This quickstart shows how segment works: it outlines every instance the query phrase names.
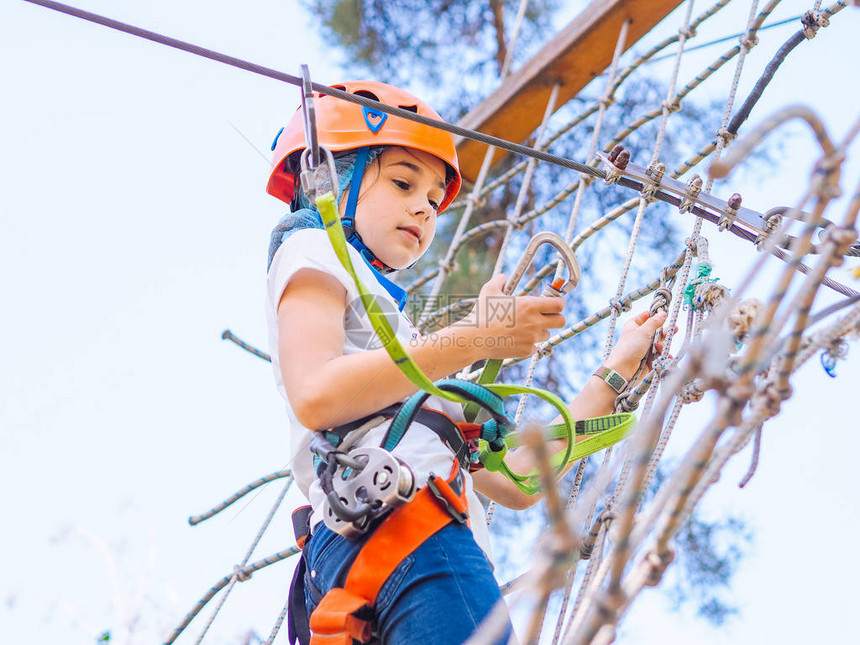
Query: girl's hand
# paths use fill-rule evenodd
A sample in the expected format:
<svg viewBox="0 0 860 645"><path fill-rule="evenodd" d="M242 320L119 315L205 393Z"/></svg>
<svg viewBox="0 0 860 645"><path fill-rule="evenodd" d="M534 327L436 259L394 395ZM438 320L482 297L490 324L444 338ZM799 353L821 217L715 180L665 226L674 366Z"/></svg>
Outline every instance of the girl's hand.
<svg viewBox="0 0 860 645"><path fill-rule="evenodd" d="M663 310L652 317L648 311L639 314L625 323L623 327L618 341L606 362L606 366L614 370L627 379L631 378L640 365L642 359L650 349L653 341L655 332L663 326L668 314ZM656 348L658 352L662 350L662 343L658 341ZM661 334L661 341L664 334Z"/></svg>
<svg viewBox="0 0 860 645"><path fill-rule="evenodd" d="M510 296L502 292L507 279L505 275L499 274L486 283L481 289L477 303L468 317L455 326L472 329L473 335L472 343L478 358L500 359L524 357L534 353L536 344L548 340L551 334L548 330L565 327L565 318L562 313L564 306L563 299L558 297Z"/></svg>

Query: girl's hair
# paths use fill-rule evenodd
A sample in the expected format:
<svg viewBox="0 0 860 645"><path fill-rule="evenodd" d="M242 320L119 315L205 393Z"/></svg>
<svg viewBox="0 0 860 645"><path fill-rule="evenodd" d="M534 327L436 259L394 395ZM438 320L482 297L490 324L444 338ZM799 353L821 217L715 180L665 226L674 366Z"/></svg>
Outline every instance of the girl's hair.
<svg viewBox="0 0 860 645"><path fill-rule="evenodd" d="M352 178L353 170L355 165L356 155L356 151L350 151L335 157L335 167L338 177L338 195L342 196L348 191ZM297 185L295 198L300 209L317 210L315 205L307 196L302 189L300 185ZM368 164L378 160L379 155L386 149L386 145L385 146L371 147L368 158ZM320 186L320 191L325 192L331 188L327 183Z"/></svg>

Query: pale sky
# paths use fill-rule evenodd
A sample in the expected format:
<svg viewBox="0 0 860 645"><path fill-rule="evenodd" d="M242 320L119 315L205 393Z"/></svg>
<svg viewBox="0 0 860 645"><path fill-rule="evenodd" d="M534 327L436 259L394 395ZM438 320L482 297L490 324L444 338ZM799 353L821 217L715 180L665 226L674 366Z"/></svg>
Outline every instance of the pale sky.
<svg viewBox="0 0 860 645"><path fill-rule="evenodd" d="M297 104L298 89L14 0L0 3L3 138L0 150L0 292L4 308L0 362L0 478L6 506L0 542L0 632L8 643L92 643L95 635L137 615L134 643L162 640L207 589L240 561L281 486L271 485L253 501L195 529L185 522L256 478L287 465L287 425L268 365L219 339L225 327L252 343L265 346L264 298L265 254L270 229L285 210L264 192L271 139ZM707 514L738 513L746 519L756 538L731 590L742 613L720 631L685 614L671 613L658 592L646 592L629 616L618 642L661 643L843 642L852 635L853 581L860 572L854 544L860 521L855 461L860 447L851 405L860 373L856 346L831 380L815 359L801 371L781 417L766 426L759 472L743 492L735 486L748 466L748 451L737 457L704 503ZM315 25L294 2L182 2L89 1L77 6L294 74L305 61L319 83L342 81L337 55L318 39ZM812 105L839 140L857 116L859 10L848 7L810 43L802 43L780 71L749 122L754 125L784 104ZM251 628L265 638L285 599L293 564L271 566L235 590L205 643L236 643ZM771 177L718 184L718 195L741 191L748 206L761 210L797 200L816 156L809 131L797 125L779 131L785 159ZM707 225L715 274L729 287L737 283L757 255L752 247ZM744 98L768 60L797 25L766 31L752 55L738 95ZM288 509L281 511L252 561L292 544ZM681 416L676 452L688 444L706 420L710 401ZM706 39L742 30L749 4L736 1ZM730 45L723 44L686 59L680 77L686 80ZM860 176L856 144L843 174L843 189L850 193ZM803 13L811 3L785 0L774 14L773 21ZM848 271L856 260L831 275L858 288ZM193 642L202 623L197 621L179 642ZM762 295L773 271L755 285ZM828 216L839 219L845 199ZM682 233L692 225L676 214Z"/></svg>

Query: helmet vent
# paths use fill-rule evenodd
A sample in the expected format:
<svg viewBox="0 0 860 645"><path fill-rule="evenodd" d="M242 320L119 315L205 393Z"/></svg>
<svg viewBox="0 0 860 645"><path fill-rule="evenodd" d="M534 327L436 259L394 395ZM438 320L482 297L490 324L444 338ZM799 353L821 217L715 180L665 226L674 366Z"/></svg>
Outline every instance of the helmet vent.
<svg viewBox="0 0 860 645"><path fill-rule="evenodd" d="M418 109L417 105L399 105L398 107L401 109L417 114L418 113Z"/></svg>
<svg viewBox="0 0 860 645"><path fill-rule="evenodd" d="M367 90L359 90L354 93L355 95L370 99L379 102L381 102L377 95Z"/></svg>

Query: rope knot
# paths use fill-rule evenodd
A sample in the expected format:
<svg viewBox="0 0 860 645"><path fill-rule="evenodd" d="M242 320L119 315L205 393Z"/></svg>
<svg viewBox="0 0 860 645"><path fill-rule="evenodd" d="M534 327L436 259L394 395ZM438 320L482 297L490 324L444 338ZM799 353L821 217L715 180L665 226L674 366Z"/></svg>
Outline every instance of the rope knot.
<svg viewBox="0 0 860 645"><path fill-rule="evenodd" d="M659 554L654 551L649 552L645 558L649 566L649 570L644 585L653 587L658 586L666 570L675 557L675 551L671 546L667 546L666 550Z"/></svg>
<svg viewBox="0 0 860 645"><path fill-rule="evenodd" d="M779 413L782 402L789 398L792 393L792 387L789 385L783 388L778 388L775 382L768 382L756 392L753 408L757 414L761 414L766 418L770 418L774 417Z"/></svg>
<svg viewBox="0 0 860 645"><path fill-rule="evenodd" d="M837 376L835 370L838 360L846 358L849 350L847 341L844 338L838 337L824 345L822 353L820 358L822 366L826 373L833 379Z"/></svg>
<svg viewBox="0 0 860 645"><path fill-rule="evenodd" d="M697 34L697 30L693 27L682 27L679 31L679 35L683 36L684 38L689 39L694 38Z"/></svg>
<svg viewBox="0 0 860 645"><path fill-rule="evenodd" d="M823 236L826 241L832 242L834 246L833 255L840 258L845 254L857 239L857 232L854 228L837 226L828 229Z"/></svg>
<svg viewBox="0 0 860 645"><path fill-rule="evenodd" d="M536 354L540 360L541 359L551 356L554 350L554 346L549 344L548 340L547 342L542 344L538 346Z"/></svg>
<svg viewBox="0 0 860 645"><path fill-rule="evenodd" d="M685 385L679 396L684 405L700 401L704 395L704 391L699 387L699 383L696 381L691 381Z"/></svg>
<svg viewBox="0 0 860 645"><path fill-rule="evenodd" d="M837 150L833 154L826 155L817 161L814 167L811 186L815 194L825 199L834 199L840 197L842 193L839 187L839 175L842 164L845 158L844 152Z"/></svg>
<svg viewBox="0 0 860 645"><path fill-rule="evenodd" d="M249 580L253 574L247 571L243 566L235 565L233 569L233 575L239 582L243 582Z"/></svg>
<svg viewBox="0 0 860 645"><path fill-rule="evenodd" d="M631 413L638 409L639 401L640 397L634 396L632 391L629 391L622 394L617 397L614 404L616 413L620 412Z"/></svg>
<svg viewBox="0 0 860 645"><path fill-rule="evenodd" d="M806 12L801 19L804 36L808 39L814 38L821 25L819 23L819 12L813 9Z"/></svg>
<svg viewBox="0 0 860 645"><path fill-rule="evenodd" d="M723 301L729 295L729 289L725 286L709 282L697 286L692 301L692 306L694 310L701 311L711 311Z"/></svg>
<svg viewBox="0 0 860 645"><path fill-rule="evenodd" d="M681 102L680 98L676 95L673 99L669 100L669 99L664 100L661 104L663 109L667 111L669 114L677 112L681 110Z"/></svg>
<svg viewBox="0 0 860 645"><path fill-rule="evenodd" d="M676 273L676 269L671 266L665 266L661 269L660 278L660 284L664 286L668 285L669 281L673 278Z"/></svg>
<svg viewBox="0 0 860 645"><path fill-rule="evenodd" d="M609 96L604 96L597 101L598 105L599 105L607 109L616 103L615 97Z"/></svg>
<svg viewBox="0 0 860 645"><path fill-rule="evenodd" d="M740 346L746 339L752 327L762 303L756 299L749 299L739 303L734 311L729 314L727 321L728 326L735 342Z"/></svg>
<svg viewBox="0 0 860 645"><path fill-rule="evenodd" d="M738 134L729 131L725 128L722 128L717 131L716 136L723 141L722 142L723 147L725 147L732 141L737 138Z"/></svg>
<svg viewBox="0 0 860 645"><path fill-rule="evenodd" d="M439 264L440 270L446 273L451 273L455 271L458 267L456 260L452 260L446 263L444 259L440 259Z"/></svg>
<svg viewBox="0 0 860 645"><path fill-rule="evenodd" d="M746 34L740 38L740 44L743 49L748 53L752 48L758 44L759 40L758 35L754 34Z"/></svg>
<svg viewBox="0 0 860 645"><path fill-rule="evenodd" d="M671 302L672 294L668 288L664 287L660 287L655 292L650 309L650 313L654 315L662 310L666 310Z"/></svg>
<svg viewBox="0 0 860 645"><path fill-rule="evenodd" d="M689 281L683 292L683 298L684 302L688 307L692 307L697 310L704 310L704 298L710 294L707 290L700 291L700 287L707 285L711 285L717 282L718 278L710 278L712 268L710 264L706 262L698 262L696 277Z"/></svg>
<svg viewBox="0 0 860 645"><path fill-rule="evenodd" d="M632 306L631 302L627 298L615 297L609 300L609 306L619 315L626 312L630 310Z"/></svg>

